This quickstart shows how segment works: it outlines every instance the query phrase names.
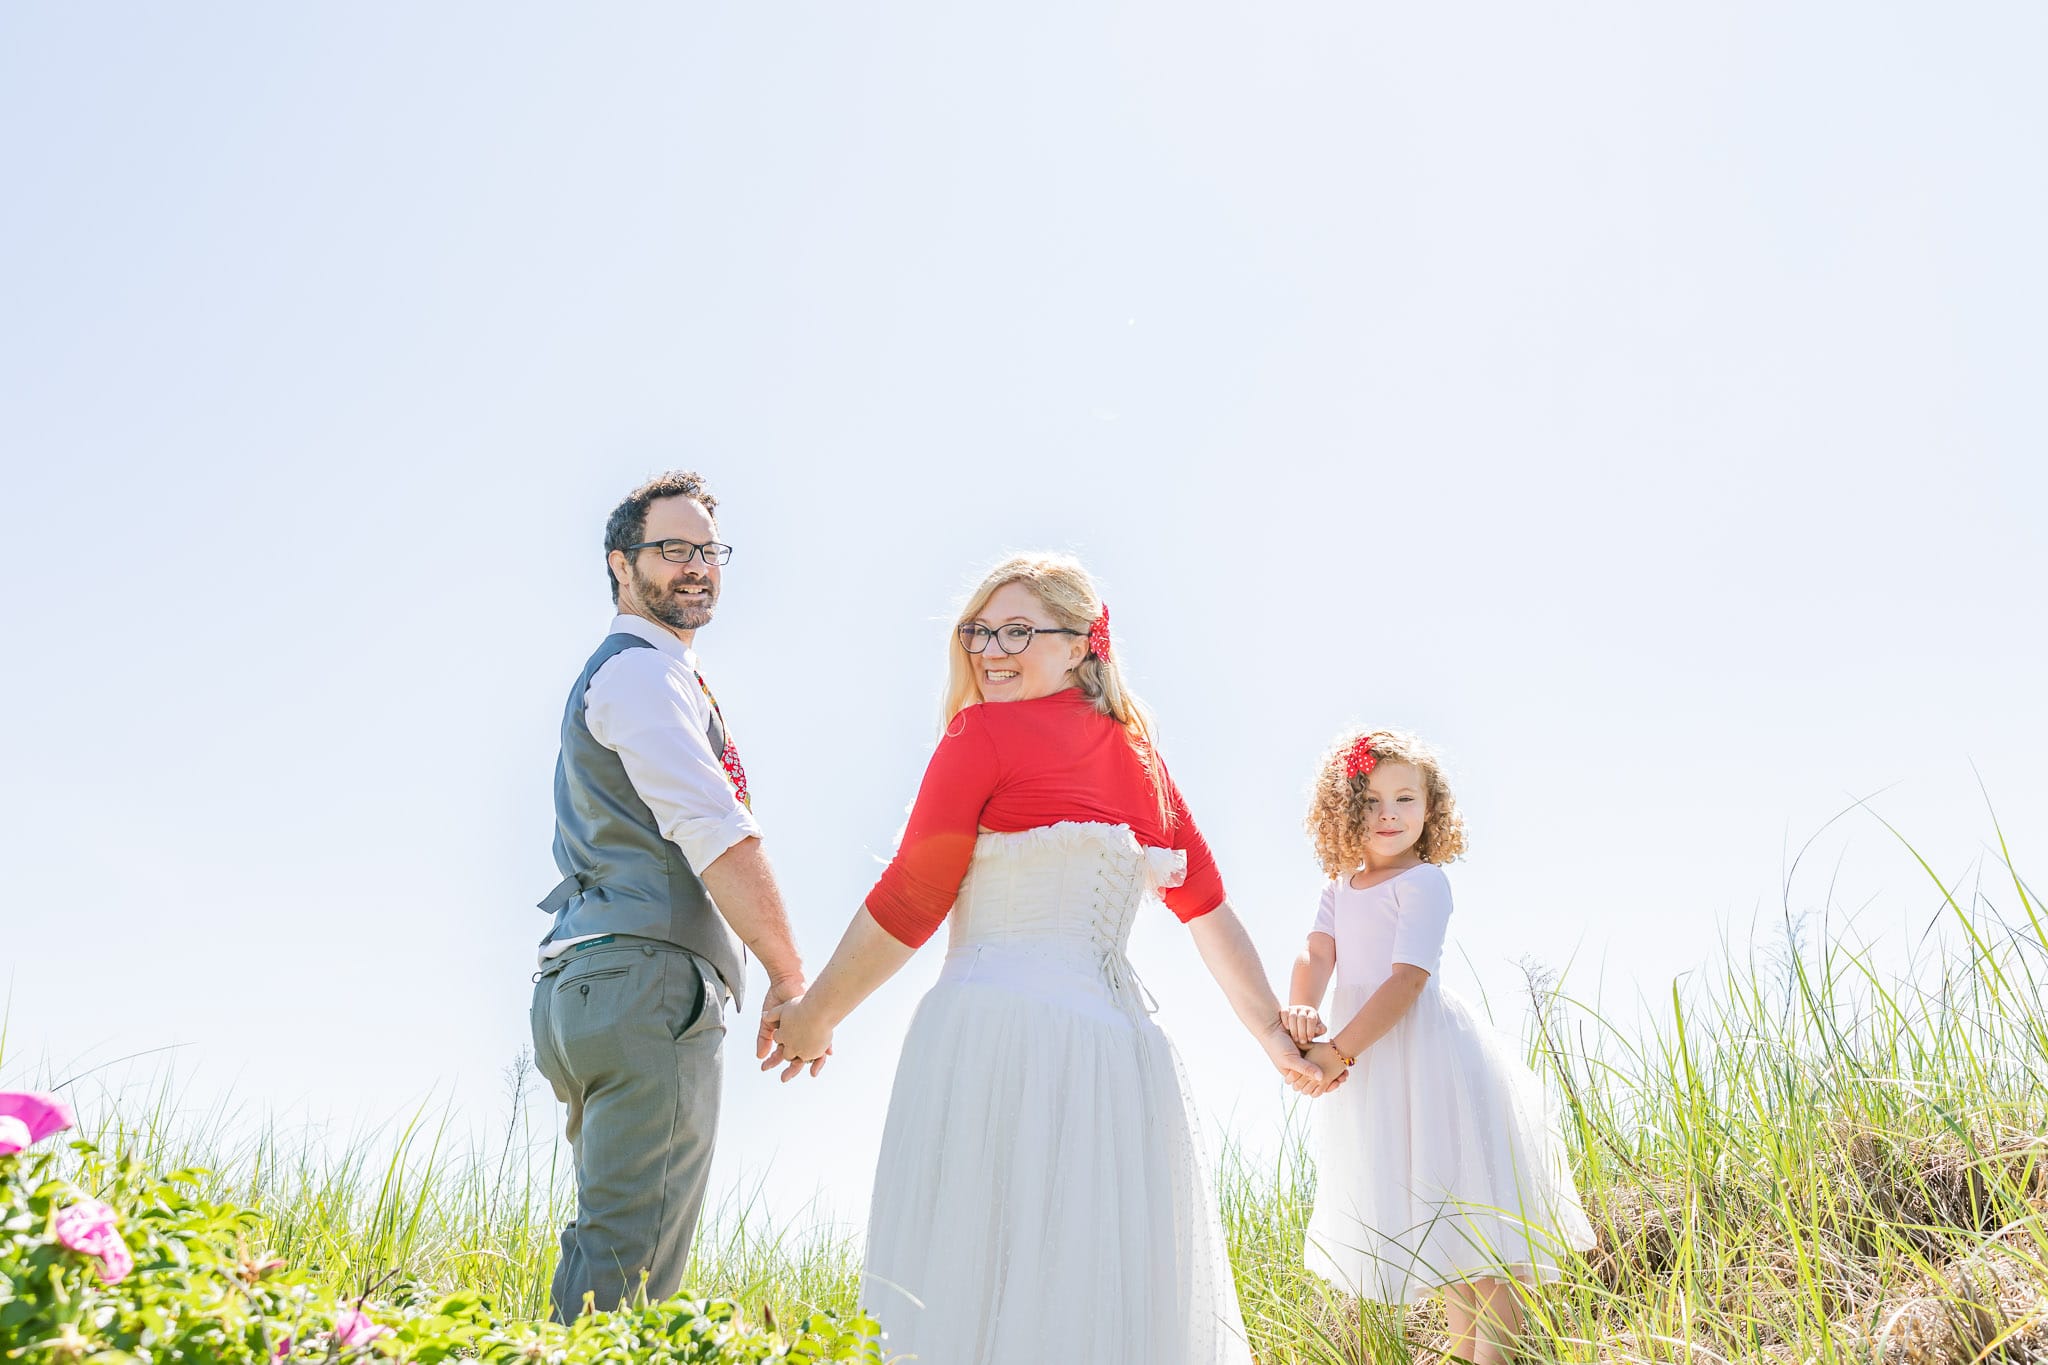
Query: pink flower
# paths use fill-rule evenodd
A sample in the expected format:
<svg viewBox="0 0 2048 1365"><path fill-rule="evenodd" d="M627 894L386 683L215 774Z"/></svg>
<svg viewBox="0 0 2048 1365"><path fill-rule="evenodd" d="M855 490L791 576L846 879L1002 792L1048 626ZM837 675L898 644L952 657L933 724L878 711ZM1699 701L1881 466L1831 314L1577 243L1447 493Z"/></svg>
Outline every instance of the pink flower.
<svg viewBox="0 0 2048 1365"><path fill-rule="evenodd" d="M117 1284L128 1276L134 1268L133 1255L122 1238L115 1234L110 1243L101 1254L97 1272L103 1283L110 1285Z"/></svg>
<svg viewBox="0 0 2048 1365"><path fill-rule="evenodd" d="M85 1200L61 1210L55 1217L55 1232L59 1242L72 1251L97 1259L96 1271L102 1282L110 1285L120 1282L132 1271L134 1264L132 1254L116 1228L116 1213L108 1204L94 1200Z"/></svg>
<svg viewBox="0 0 2048 1365"><path fill-rule="evenodd" d="M21 1092L0 1092L0 1155L15 1154L31 1144L74 1125L74 1117L69 1107L53 1095Z"/></svg>
<svg viewBox="0 0 2048 1365"><path fill-rule="evenodd" d="M351 1309L343 1312L337 1319L335 1333L337 1341L344 1349L355 1349L366 1345L380 1337L389 1334L390 1329L375 1324L369 1317L358 1310Z"/></svg>
<svg viewBox="0 0 2048 1365"><path fill-rule="evenodd" d="M290 1355L294 1348L295 1342L293 1336L287 1335L277 1343L272 1357L272 1361L282 1361Z"/></svg>

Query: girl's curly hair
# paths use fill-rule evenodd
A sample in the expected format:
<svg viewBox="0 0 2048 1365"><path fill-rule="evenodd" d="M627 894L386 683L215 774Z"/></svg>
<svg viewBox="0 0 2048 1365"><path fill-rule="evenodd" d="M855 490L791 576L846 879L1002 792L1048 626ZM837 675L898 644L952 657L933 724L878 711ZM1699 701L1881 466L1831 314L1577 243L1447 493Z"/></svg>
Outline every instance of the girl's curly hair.
<svg viewBox="0 0 2048 1365"><path fill-rule="evenodd" d="M1466 852L1467 842L1463 820L1446 779L1439 753L1418 737L1403 731L1354 728L1341 734L1322 760L1313 786L1306 825L1325 875L1345 877L1365 865L1370 838L1370 823L1366 808L1368 776L1346 777L1346 756L1360 738L1370 737L1372 754L1380 761L1411 764L1424 775L1426 811L1423 832L1415 847L1423 861L1438 864L1449 862Z"/></svg>

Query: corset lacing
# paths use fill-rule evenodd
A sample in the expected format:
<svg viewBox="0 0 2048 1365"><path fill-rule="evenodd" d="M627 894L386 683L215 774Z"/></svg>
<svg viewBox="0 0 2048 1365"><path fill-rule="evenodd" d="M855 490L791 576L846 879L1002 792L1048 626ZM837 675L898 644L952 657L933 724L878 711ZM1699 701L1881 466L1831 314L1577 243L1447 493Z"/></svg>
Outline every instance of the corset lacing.
<svg viewBox="0 0 2048 1365"><path fill-rule="evenodd" d="M1119 1006L1132 1013L1157 1014L1158 1003L1139 977L1124 948L1132 916L1144 893L1139 876L1149 866L1141 854L1135 863L1117 856L1106 856L1099 862L1095 890L1097 913L1090 923L1091 936L1099 957L1098 967L1101 979Z"/></svg>
<svg viewBox="0 0 2048 1365"><path fill-rule="evenodd" d="M1158 1011L1158 1003L1135 972L1125 948L1136 917L1161 888L1179 885L1185 870L1185 855L1177 850L1142 846L1127 826L1089 822L1063 822L1018 833L983 833L955 911L949 959L980 960L984 954L1036 956L1094 977L1117 1010L1138 1021Z"/></svg>

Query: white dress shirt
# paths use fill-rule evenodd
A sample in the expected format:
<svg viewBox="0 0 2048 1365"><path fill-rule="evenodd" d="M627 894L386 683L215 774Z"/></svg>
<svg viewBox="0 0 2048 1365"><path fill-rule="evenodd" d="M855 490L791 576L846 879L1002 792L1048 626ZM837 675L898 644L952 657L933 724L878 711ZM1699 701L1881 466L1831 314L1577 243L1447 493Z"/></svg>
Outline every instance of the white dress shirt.
<svg viewBox="0 0 2048 1365"><path fill-rule="evenodd" d="M662 835L676 845L692 870L699 875L735 843L762 833L751 811L741 801L708 737L714 707L700 682L695 654L675 636L646 618L622 613L614 617L609 632L631 634L652 644L654 649L625 649L605 662L592 677L584 694L585 722L595 740L617 753L636 792L652 811ZM555 956L581 938L547 944L542 956Z"/></svg>

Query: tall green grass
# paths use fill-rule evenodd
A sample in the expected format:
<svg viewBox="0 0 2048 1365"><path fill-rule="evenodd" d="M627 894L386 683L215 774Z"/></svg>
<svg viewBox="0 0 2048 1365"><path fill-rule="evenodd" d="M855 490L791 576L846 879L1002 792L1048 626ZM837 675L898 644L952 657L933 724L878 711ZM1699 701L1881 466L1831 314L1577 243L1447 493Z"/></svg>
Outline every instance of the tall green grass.
<svg viewBox="0 0 2048 1365"><path fill-rule="evenodd" d="M1648 1027L1628 1032L1536 977L1532 1057L1561 1100L1576 1171L1600 1244L1558 1284L1530 1296L1525 1356L1549 1360L2048 1361L2048 1000L2042 989L2048 950L2038 903L2005 857L2006 914L1981 891L1966 899L1931 873L1939 915L1905 972L1880 970L1878 955L1823 932L1809 946L1793 926L1777 944L1727 953L1715 977L1676 987ZM1400 1311L1346 1301L1301 1271L1299 1250L1313 1191L1313 1168L1295 1144L1268 1170L1224 1169L1223 1197L1248 1323L1266 1363L1401 1361L1440 1341L1435 1308Z"/></svg>
<svg viewBox="0 0 2048 1365"><path fill-rule="evenodd" d="M1905 971L1880 969L1878 954L1826 933L1777 932L1675 988L1645 1023L1622 1028L1539 972L1531 976L1530 1055L1559 1099L1580 1187L1601 1242L1559 1282L1529 1296L1525 1357L1569 1361L2048 1361L2048 1126L2048 941L2036 899L2014 874L2002 908L1933 880L1940 920ZM512 1119L503 1134L452 1141L450 1114L428 1110L342 1141L270 1125L242 1133L223 1110L199 1122L174 1121L168 1080L142 1102L102 1108L79 1096L93 1142L160 1167L207 1166L214 1191L262 1209L273 1250L345 1288L390 1281L478 1289L508 1313L543 1314L557 1233L573 1198L565 1172L550 1163L553 1111L529 1107L523 1061L512 1071ZM1220 1201L1253 1348L1264 1365L1348 1365L1430 1358L1441 1323L1434 1309L1359 1305L1305 1274L1300 1253L1315 1181L1303 1106L1275 1158L1227 1146L1218 1165ZM744 1191L709 1213L691 1270L692 1288L791 1320L814 1307L851 1310L858 1290L859 1234L822 1223L779 1228Z"/></svg>

